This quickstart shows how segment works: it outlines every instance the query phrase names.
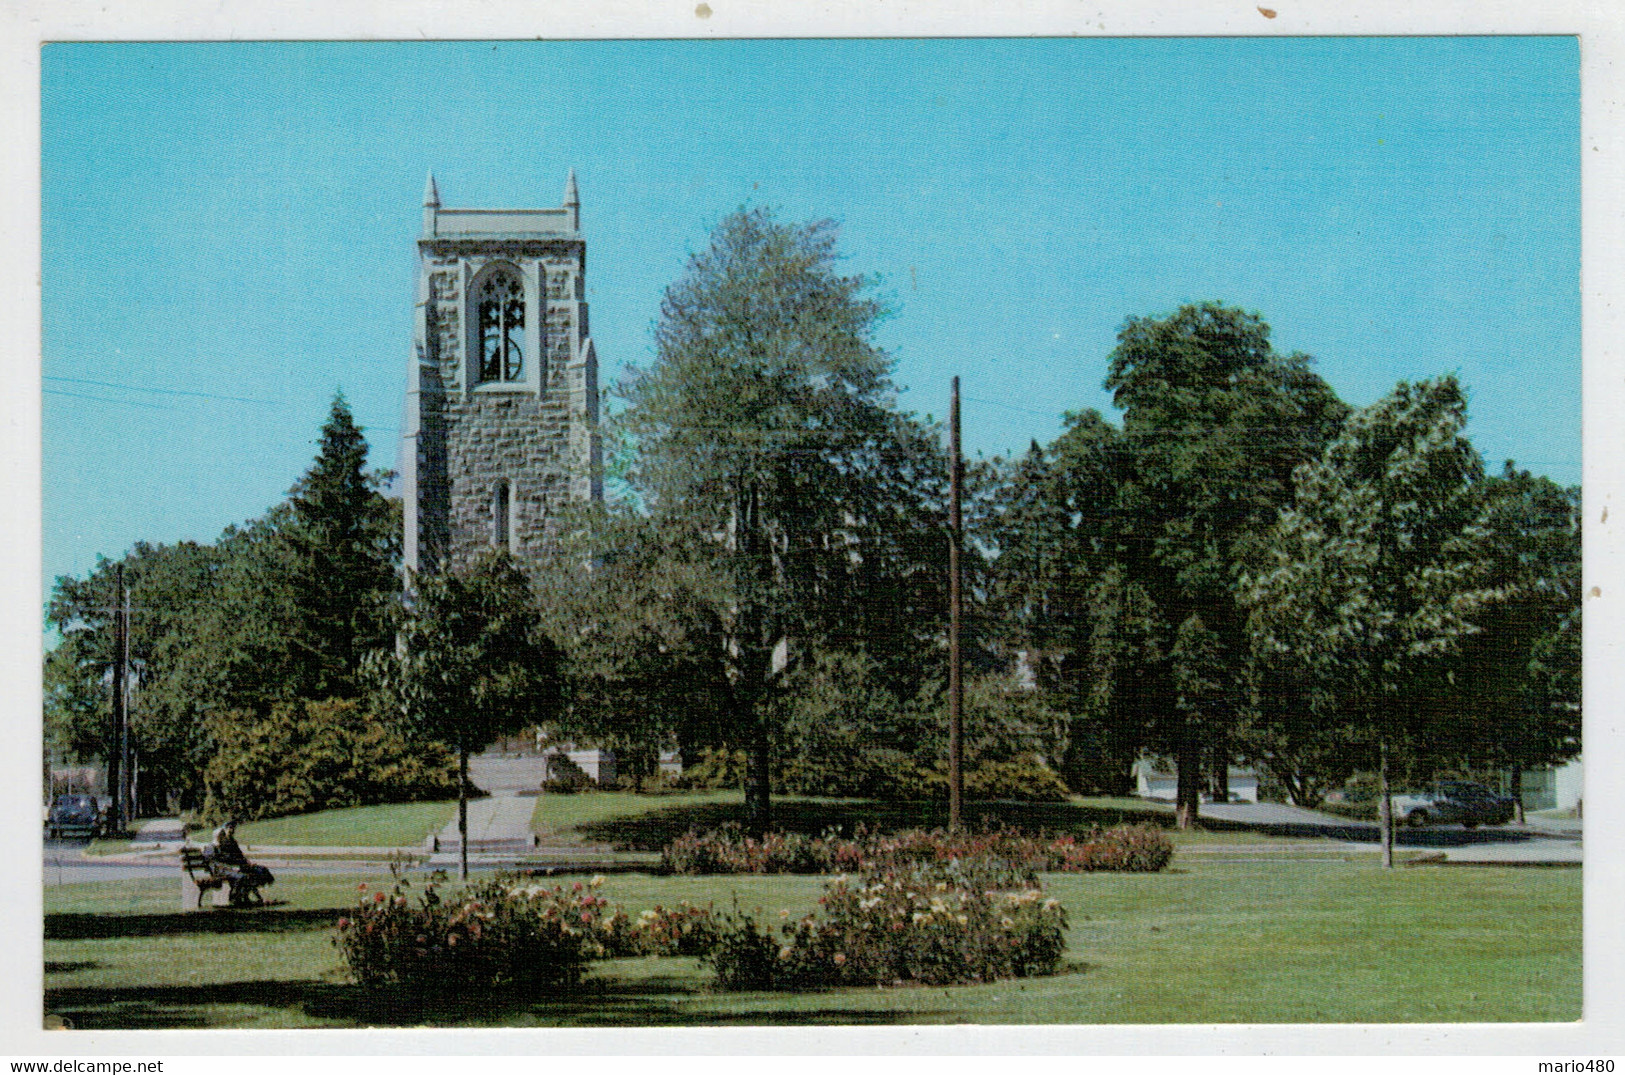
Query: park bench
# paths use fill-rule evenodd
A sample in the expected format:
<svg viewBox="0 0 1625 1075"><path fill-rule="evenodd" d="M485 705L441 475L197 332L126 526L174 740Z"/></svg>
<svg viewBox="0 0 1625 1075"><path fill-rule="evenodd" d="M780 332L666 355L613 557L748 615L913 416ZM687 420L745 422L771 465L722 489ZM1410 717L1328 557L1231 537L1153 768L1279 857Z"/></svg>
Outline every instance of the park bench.
<svg viewBox="0 0 1625 1075"><path fill-rule="evenodd" d="M197 906L201 907L206 893L223 887L227 888L229 906L240 907L264 904L264 899L259 891L260 883L246 876L237 868L216 862L199 848L184 845L180 850L180 860L182 867L197 888Z"/></svg>

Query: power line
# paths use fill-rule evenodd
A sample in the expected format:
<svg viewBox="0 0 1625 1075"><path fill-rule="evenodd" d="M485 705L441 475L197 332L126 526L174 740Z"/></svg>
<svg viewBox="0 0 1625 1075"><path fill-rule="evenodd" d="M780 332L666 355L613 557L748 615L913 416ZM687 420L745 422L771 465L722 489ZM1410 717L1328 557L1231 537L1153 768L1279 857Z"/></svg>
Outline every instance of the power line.
<svg viewBox="0 0 1625 1075"><path fill-rule="evenodd" d="M70 392L47 388L42 390L43 394L94 401L104 403L132 406L165 411L172 411L176 409L159 405L128 400L122 400Z"/></svg>
<svg viewBox="0 0 1625 1075"><path fill-rule="evenodd" d="M104 387L127 391L143 392L153 394L193 397L271 406L291 406L284 401L247 397L240 397L195 391L136 386L90 379L55 376L44 376L42 380Z"/></svg>

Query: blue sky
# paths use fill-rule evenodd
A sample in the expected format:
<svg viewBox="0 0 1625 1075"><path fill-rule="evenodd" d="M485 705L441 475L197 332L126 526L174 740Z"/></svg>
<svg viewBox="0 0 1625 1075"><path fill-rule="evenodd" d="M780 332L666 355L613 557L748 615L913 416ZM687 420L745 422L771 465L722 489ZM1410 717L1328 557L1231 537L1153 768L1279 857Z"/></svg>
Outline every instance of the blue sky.
<svg viewBox="0 0 1625 1075"><path fill-rule="evenodd" d="M1063 410L1110 406L1100 384L1121 321L1212 298L1260 312L1280 349L1307 351L1344 400L1363 406L1404 380L1457 371L1472 393L1472 438L1492 468L1508 457L1566 484L1580 481L1579 56L1574 38L1128 39L430 43L50 44L42 52L44 577L80 572L140 541L204 540L269 508L308 466L332 393L343 389L373 442L375 464L393 467L410 331L423 177L432 168L446 206L556 206L570 167L579 174L594 336L608 386L621 364L648 362L660 295L721 216L742 205L769 205L785 219L837 218L850 269L874 275L896 311L880 330L909 409L943 415L952 374L964 377L966 449L990 456L1054 437Z"/></svg>

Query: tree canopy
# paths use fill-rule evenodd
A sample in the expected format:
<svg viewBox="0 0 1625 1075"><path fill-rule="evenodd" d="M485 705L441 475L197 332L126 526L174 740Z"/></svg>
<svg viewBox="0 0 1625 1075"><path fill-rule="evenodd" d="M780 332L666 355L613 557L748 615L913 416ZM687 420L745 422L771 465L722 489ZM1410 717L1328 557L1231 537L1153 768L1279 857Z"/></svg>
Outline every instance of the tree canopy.
<svg viewBox="0 0 1625 1075"><path fill-rule="evenodd" d="M312 466L283 503L240 527L230 526L212 546L191 542L155 546L139 541L121 561L132 604L130 651L136 686L132 732L142 771L141 795L152 806L174 796L187 805L201 805L204 768L217 749L218 715L231 711L263 718L276 704L356 695L356 673L364 653L389 641L387 609L397 594L398 513L379 491L383 476L366 469L366 444L341 395L335 399ZM102 755L110 717L103 679L112 663L113 562L103 559L85 579L58 578L47 606L47 621L62 637L45 662L47 738L66 759Z"/></svg>
<svg viewBox="0 0 1625 1075"><path fill-rule="evenodd" d="M945 554L937 512L946 470L927 430L895 410L889 360L871 339L885 308L867 295L867 281L838 272L835 227L829 223L784 225L763 209L727 216L664 297L655 335L657 359L624 384L624 426L635 443L639 460L629 476L655 526L708 581L691 592L702 594L721 636L725 708L751 748L750 802L757 825L765 825L768 807L772 695L796 648L824 638L871 651L881 661L916 642L921 628L908 620L930 599Z"/></svg>

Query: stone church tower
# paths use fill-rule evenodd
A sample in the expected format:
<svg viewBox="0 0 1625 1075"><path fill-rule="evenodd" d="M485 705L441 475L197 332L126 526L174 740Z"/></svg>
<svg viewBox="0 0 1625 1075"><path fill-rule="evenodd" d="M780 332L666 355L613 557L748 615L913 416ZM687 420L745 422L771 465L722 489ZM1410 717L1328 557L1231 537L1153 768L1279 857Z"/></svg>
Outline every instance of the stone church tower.
<svg viewBox="0 0 1625 1075"><path fill-rule="evenodd" d="M585 247L579 228L579 200L572 170L561 207L538 209L444 209L431 173L425 190L413 354L409 361L401 455L405 564L416 573L466 565L482 548L504 547L528 567L545 546L560 514L569 503L601 499L597 366L584 298Z"/></svg>

